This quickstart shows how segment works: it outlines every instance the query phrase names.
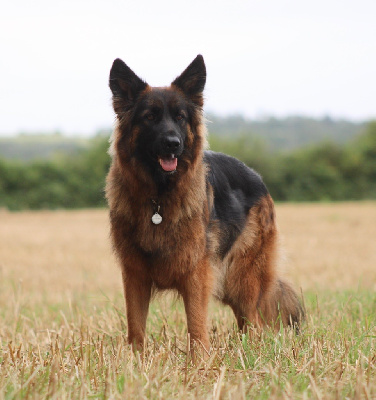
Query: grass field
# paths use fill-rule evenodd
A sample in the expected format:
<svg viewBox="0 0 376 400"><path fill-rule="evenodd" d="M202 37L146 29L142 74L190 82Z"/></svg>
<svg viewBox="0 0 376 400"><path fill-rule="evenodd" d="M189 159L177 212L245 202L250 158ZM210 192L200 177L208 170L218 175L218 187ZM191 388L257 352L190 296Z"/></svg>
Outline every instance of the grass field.
<svg viewBox="0 0 376 400"><path fill-rule="evenodd" d="M211 303L209 320L213 350L208 362L192 365L186 357L186 329L184 309L180 301L168 296L156 297L151 306L147 328L148 336L147 349L142 357L134 355L126 343L126 328L120 273L110 249L108 219L106 210L8 213L0 210L0 398L60 399L107 398L163 399L172 398L234 399L257 398L321 399L334 398L376 399L376 202L332 204L296 204L276 205L283 250L281 269L302 292L307 313L307 320L299 337L282 328L278 334L252 331L246 335L238 333L230 310L216 303Z"/></svg>

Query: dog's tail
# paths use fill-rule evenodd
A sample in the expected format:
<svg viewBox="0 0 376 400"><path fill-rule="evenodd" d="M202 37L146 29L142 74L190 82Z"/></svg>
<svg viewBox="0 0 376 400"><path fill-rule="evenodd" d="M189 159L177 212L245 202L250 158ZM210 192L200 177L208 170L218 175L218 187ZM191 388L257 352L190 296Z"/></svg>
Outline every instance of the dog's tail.
<svg viewBox="0 0 376 400"><path fill-rule="evenodd" d="M291 326L298 334L301 323L304 321L305 316L305 312L299 299L296 293L289 283L282 280L278 279L269 293L261 299L259 306L259 310L262 320L278 329L280 321L285 326Z"/></svg>

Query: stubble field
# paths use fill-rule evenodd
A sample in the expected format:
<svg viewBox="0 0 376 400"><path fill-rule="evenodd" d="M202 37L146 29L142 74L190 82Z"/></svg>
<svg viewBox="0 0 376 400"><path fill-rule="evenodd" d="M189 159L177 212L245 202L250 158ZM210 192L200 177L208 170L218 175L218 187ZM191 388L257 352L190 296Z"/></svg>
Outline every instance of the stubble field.
<svg viewBox="0 0 376 400"><path fill-rule="evenodd" d="M209 323L213 350L208 361L193 365L186 356L186 329L184 309L179 299L164 295L156 298L151 305L147 326L148 340L144 355L134 355L126 343L127 326L125 318L120 273L110 248L107 210L99 210L11 213L0 210L0 398L53 398L58 399L83 398L146 398L159 399L174 398L233 399L258 398L376 398L376 202L331 204L277 204L277 217L281 238L281 270L302 292L308 317L299 336L282 329L277 333L252 331L246 335L238 333L230 310L214 302L210 306Z"/></svg>

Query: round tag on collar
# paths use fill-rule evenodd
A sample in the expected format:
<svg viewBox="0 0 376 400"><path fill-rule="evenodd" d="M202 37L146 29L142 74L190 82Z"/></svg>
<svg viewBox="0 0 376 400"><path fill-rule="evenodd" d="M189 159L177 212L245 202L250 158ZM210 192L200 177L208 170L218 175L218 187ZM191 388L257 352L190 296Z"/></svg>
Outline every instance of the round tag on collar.
<svg viewBox="0 0 376 400"><path fill-rule="evenodd" d="M162 221L162 216L156 212L152 217L151 219L153 223L157 225L161 223Z"/></svg>

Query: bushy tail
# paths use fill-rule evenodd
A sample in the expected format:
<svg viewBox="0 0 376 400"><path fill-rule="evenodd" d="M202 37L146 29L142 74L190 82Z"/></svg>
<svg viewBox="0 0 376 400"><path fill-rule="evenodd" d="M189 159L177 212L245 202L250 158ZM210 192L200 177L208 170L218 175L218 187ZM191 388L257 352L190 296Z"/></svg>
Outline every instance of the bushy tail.
<svg viewBox="0 0 376 400"><path fill-rule="evenodd" d="M265 322L277 328L279 327L279 321L281 321L284 326L292 326L298 333L301 324L305 318L305 313L296 293L289 283L281 280L277 280L273 289L269 294L262 299L259 306L261 315Z"/></svg>

